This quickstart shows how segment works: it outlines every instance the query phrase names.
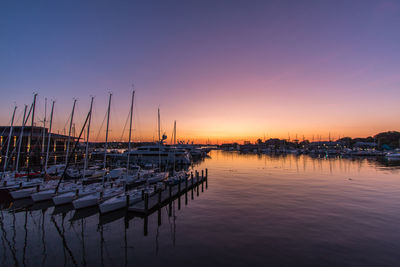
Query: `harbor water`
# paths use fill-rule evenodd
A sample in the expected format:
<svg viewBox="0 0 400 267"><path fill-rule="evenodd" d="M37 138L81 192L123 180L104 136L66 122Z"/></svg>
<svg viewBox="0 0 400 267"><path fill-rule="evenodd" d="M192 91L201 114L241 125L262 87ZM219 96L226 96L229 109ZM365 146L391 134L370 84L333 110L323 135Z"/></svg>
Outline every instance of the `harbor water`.
<svg viewBox="0 0 400 267"><path fill-rule="evenodd" d="M323 266L397 266L400 259L400 167L388 165L375 159L357 158L315 158L305 155L285 155L277 156L250 154L240 154L236 152L211 151L205 160L192 167L195 171L208 168L208 187L194 192L193 199L189 191L187 204L183 195L171 204L171 215L168 205L144 218L124 210L100 216L96 209L76 211L70 206L55 207L49 202L30 204L28 200L1 204L0 229L0 266L258 266L275 265L292 266L296 265Z"/></svg>

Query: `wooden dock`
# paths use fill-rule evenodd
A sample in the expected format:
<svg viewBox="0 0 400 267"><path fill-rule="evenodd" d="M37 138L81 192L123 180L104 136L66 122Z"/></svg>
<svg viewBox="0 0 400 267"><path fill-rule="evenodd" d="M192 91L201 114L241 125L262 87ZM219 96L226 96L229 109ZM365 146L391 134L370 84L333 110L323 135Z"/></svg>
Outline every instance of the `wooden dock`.
<svg viewBox="0 0 400 267"><path fill-rule="evenodd" d="M128 211L142 215L148 215L152 213L156 210L164 206L183 195L185 195L185 199L186 203L189 196L193 199L195 191L198 197L200 189L203 193L205 187L207 190L208 184L208 171L206 168L205 172L205 176L203 170L201 171L201 175L196 171L194 176L192 172L190 178L182 179L182 181L175 185L167 185L163 190L159 190L154 194L150 196L145 194L143 200L128 207Z"/></svg>

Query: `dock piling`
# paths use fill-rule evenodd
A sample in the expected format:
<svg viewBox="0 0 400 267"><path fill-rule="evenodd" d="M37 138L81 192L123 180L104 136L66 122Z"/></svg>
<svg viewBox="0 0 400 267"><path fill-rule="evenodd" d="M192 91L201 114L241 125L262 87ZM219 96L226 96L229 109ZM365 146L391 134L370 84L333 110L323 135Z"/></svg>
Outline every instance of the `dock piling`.
<svg viewBox="0 0 400 267"><path fill-rule="evenodd" d="M126 206L128 209L130 202L130 195L128 194L126 194Z"/></svg>
<svg viewBox="0 0 400 267"><path fill-rule="evenodd" d="M187 195L188 189L188 177L185 177L185 205L187 205L188 201Z"/></svg>
<svg viewBox="0 0 400 267"><path fill-rule="evenodd" d="M144 196L144 208L147 215L148 209L148 199L149 201L148 197L148 193L146 192Z"/></svg>
<svg viewBox="0 0 400 267"><path fill-rule="evenodd" d="M196 184L197 188L196 191L198 197L199 195L199 173L200 172L196 171Z"/></svg>

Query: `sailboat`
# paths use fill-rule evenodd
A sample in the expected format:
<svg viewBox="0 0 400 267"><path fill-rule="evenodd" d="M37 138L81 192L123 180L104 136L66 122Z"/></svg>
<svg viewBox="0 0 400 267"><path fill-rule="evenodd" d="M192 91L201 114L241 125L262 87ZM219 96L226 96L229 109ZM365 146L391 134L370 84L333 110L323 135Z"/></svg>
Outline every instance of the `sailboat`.
<svg viewBox="0 0 400 267"><path fill-rule="evenodd" d="M105 173L106 163L106 158L108 139L108 133L110 112L111 98L112 94L110 92L109 101L107 115L107 119L106 140L105 145L103 169L102 180L102 185L98 185L95 189L91 189L95 192L87 193L91 191L89 190L82 191L83 196L81 197L78 192L76 195L76 199L73 200L72 203L75 209L79 209L97 205L106 199L110 198L119 194L123 192L123 188L117 182L115 187L111 184L106 183L106 177ZM71 195L67 195L64 201L71 199ZM84 168L84 173L86 171ZM85 166L86 168L86 161Z"/></svg>

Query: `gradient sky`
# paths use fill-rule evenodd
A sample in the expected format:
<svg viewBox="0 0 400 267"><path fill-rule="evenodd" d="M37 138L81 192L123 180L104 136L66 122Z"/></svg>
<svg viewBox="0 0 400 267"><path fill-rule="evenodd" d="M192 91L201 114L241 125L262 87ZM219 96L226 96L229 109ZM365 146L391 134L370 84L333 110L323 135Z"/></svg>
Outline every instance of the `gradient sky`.
<svg viewBox="0 0 400 267"><path fill-rule="evenodd" d="M73 97L78 98L77 129L81 125L89 107L90 95L95 95L95 106L92 137L97 140L104 138L104 128L99 130L106 111L108 92L113 92L110 135L113 140L127 139L127 134L121 134L128 114L132 82L136 88L134 140L150 140L157 135L157 106L161 107L162 127L170 137L174 120L177 120L178 139L188 139L202 142L208 138L212 141L251 140L264 136L285 138L298 136L327 138L329 133L334 137L345 136L369 136L381 131L400 129L400 2L396 1L210 1L0 1L0 124L9 124L14 103L18 104L19 123L24 104L31 104L33 92L39 92L38 120L44 116L44 98L56 100L54 123L55 131L63 131L72 107Z"/></svg>

